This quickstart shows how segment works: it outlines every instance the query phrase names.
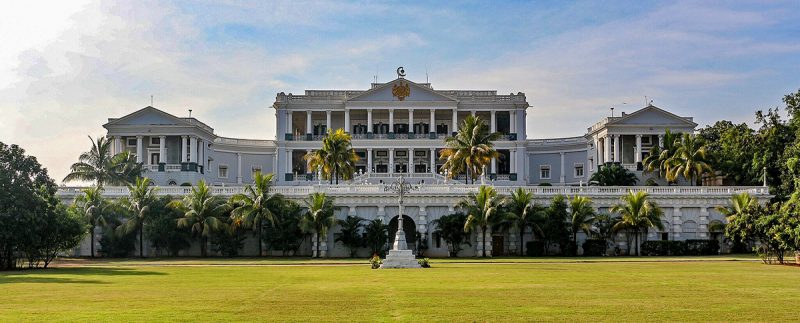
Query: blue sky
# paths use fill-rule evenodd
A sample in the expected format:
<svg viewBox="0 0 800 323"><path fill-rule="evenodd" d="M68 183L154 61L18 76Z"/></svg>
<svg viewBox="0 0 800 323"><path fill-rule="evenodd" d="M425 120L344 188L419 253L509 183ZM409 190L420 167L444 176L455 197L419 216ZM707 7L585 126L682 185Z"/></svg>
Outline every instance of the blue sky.
<svg viewBox="0 0 800 323"><path fill-rule="evenodd" d="M692 116L702 126L718 120L752 121L754 110L779 106L782 95L800 89L800 5L797 1L751 2L744 1L652 2L647 1L579 2L555 1L430 2L174 1L113 3L86 0L53 2L35 1L8 4L0 15L0 37L5 40L0 55L0 141L19 144L35 155L60 180L79 153L88 147L87 135L100 136L107 118L121 116L147 105L154 94L156 107L180 116L189 109L223 136L270 139L274 134L274 110L269 108L277 92L301 93L305 89L366 89L376 73L382 82L392 79L396 66L404 66L411 80L424 82L426 69L435 89L497 89L499 93L525 92L532 107L528 113L527 133L531 138L580 136L590 124L609 114L609 106L628 113L642 106L647 95L656 105L681 115Z"/></svg>

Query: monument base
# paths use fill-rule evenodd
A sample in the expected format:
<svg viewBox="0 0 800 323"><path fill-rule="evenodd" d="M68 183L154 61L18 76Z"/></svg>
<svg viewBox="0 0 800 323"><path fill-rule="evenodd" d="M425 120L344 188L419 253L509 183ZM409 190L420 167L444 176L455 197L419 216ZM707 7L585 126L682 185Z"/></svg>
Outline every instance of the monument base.
<svg viewBox="0 0 800 323"><path fill-rule="evenodd" d="M412 250L389 250L387 257L383 261L381 268L421 268L414 255Z"/></svg>

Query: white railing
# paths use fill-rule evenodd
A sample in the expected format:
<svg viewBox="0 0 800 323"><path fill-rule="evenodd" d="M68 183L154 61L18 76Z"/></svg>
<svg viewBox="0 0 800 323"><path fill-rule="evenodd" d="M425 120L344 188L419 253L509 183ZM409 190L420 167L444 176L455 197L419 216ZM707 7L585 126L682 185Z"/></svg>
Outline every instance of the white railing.
<svg viewBox="0 0 800 323"><path fill-rule="evenodd" d="M144 169L148 171L154 172L158 172L159 168L159 165L154 165L150 164L152 165L144 165Z"/></svg>
<svg viewBox="0 0 800 323"><path fill-rule="evenodd" d="M268 146L272 146L274 141L270 140L245 139L230 138L223 137L219 137L214 140L215 143L222 144L227 144L247 146L262 146L266 147Z"/></svg>
<svg viewBox="0 0 800 323"><path fill-rule="evenodd" d="M181 170L182 169L180 164L166 164L165 167L165 171L168 172L180 172Z"/></svg>

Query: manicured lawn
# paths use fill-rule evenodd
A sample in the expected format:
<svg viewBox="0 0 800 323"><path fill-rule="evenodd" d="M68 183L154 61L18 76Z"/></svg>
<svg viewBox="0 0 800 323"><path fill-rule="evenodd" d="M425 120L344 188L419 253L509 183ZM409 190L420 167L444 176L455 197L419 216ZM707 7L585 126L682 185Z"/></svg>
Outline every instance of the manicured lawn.
<svg viewBox="0 0 800 323"><path fill-rule="evenodd" d="M556 258L535 262L507 264L493 263L461 263L433 260L434 268L419 270L371 270L368 265L343 265L346 261L322 261L314 264L335 264L339 266L301 265L303 260L237 259L224 266L226 260L167 260L148 262L137 260L95 263L44 270L0 273L0 321L222 321L239 320L272 321L486 321L597 321L797 321L800 301L800 267L765 265L752 261L720 261L727 258L711 257L715 260L684 262L666 258L640 258L656 262L615 261L577 262ZM508 258L492 260L508 263L516 259ZM301 266L261 266L285 263ZM61 263L75 265L78 260ZM702 260L697 258L680 258L684 260Z"/></svg>

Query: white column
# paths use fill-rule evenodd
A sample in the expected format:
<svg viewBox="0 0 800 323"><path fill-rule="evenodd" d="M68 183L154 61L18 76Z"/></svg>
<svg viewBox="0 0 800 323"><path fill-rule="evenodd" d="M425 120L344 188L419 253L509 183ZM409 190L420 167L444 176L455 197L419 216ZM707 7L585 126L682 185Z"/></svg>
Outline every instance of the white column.
<svg viewBox="0 0 800 323"><path fill-rule="evenodd" d="M491 111L490 122L490 129L491 133L493 133L497 131L496 128L496 111L494 110Z"/></svg>
<svg viewBox="0 0 800 323"><path fill-rule="evenodd" d="M517 125L516 114L516 110L512 110L511 112L510 110L510 132L516 134L517 132Z"/></svg>
<svg viewBox="0 0 800 323"><path fill-rule="evenodd" d="M181 136L182 138L181 153L180 162L183 163L188 162L188 153L189 149L188 140L188 136Z"/></svg>
<svg viewBox="0 0 800 323"><path fill-rule="evenodd" d="M286 128L285 132L288 133L293 134L294 132L292 128L293 128L293 124L292 120L293 114L292 116L292 111L288 110L286 112Z"/></svg>
<svg viewBox="0 0 800 323"><path fill-rule="evenodd" d="M436 166L435 157L436 159L436 152L435 148L430 148L430 161L429 168L430 166L430 171L432 174L436 174L437 173Z"/></svg>
<svg viewBox="0 0 800 323"><path fill-rule="evenodd" d="M603 159L604 163L611 162L611 135L607 134L604 139L604 157Z"/></svg>
<svg viewBox="0 0 800 323"><path fill-rule="evenodd" d="M392 148L390 148L388 154L389 152L389 158L388 173L390 174L394 173L394 149Z"/></svg>
<svg viewBox="0 0 800 323"><path fill-rule="evenodd" d="M417 134L414 128L414 111L413 109L409 109L408 112L408 120L409 132Z"/></svg>
<svg viewBox="0 0 800 323"><path fill-rule="evenodd" d="M435 115L435 111L436 110L432 109L430 111L430 117L429 132L436 132Z"/></svg>
<svg viewBox="0 0 800 323"><path fill-rule="evenodd" d="M497 161L496 158L492 158L491 161L490 174L495 174L497 173L496 170Z"/></svg>
<svg viewBox="0 0 800 323"><path fill-rule="evenodd" d="M367 124L368 122L368 127L367 131L368 133L372 133L373 131L373 118L372 109L369 109L367 110L368 114L368 119Z"/></svg>
<svg viewBox="0 0 800 323"><path fill-rule="evenodd" d="M658 143L660 148L663 148L664 146L664 135L662 134L660 135L658 135L658 142L660 143Z"/></svg>
<svg viewBox="0 0 800 323"><path fill-rule="evenodd" d="M700 210L699 220L698 227L698 237L701 239L708 239L708 227L709 221L708 219L709 215L708 208L703 206Z"/></svg>
<svg viewBox="0 0 800 323"><path fill-rule="evenodd" d="M564 152L560 152L560 183L563 184L565 183L565 173L565 154Z"/></svg>
<svg viewBox="0 0 800 323"><path fill-rule="evenodd" d="M452 118L452 127L450 131L450 133L453 133L458 131L457 110L458 109L453 109Z"/></svg>
<svg viewBox="0 0 800 323"><path fill-rule="evenodd" d="M293 173L292 156L292 149L286 149L286 163L285 172L288 173Z"/></svg>
<svg viewBox="0 0 800 323"><path fill-rule="evenodd" d="M372 160L373 154L373 150L372 148L368 148L367 151L367 173L371 173L372 171L373 164Z"/></svg>
<svg viewBox="0 0 800 323"><path fill-rule="evenodd" d="M509 159L510 165L509 163L511 173L516 173L516 149L510 149L510 161Z"/></svg>
<svg viewBox="0 0 800 323"><path fill-rule="evenodd" d="M198 165L204 166L205 164L205 159L204 161L205 155L205 144L203 140L202 139L198 139L198 161L197 159Z"/></svg>
<svg viewBox="0 0 800 323"><path fill-rule="evenodd" d="M122 152L122 141L121 136L114 136L114 140L113 147L114 151L113 153L114 155L118 154Z"/></svg>
<svg viewBox="0 0 800 323"><path fill-rule="evenodd" d="M679 238L680 238L682 231L682 214L681 207L674 207L672 223L673 225L673 238L670 240L675 240Z"/></svg>
<svg viewBox="0 0 800 323"><path fill-rule="evenodd" d="M190 136L189 139L189 144L190 142L189 149L189 162L192 163L196 163L197 161L197 138L194 136Z"/></svg>
<svg viewBox="0 0 800 323"><path fill-rule="evenodd" d="M476 115L476 111L475 110L471 110L471 112L470 112L473 117L477 116Z"/></svg>
<svg viewBox="0 0 800 323"><path fill-rule="evenodd" d="M242 184L243 183L242 172L242 162L241 153L237 153L237 182L238 184Z"/></svg>
<svg viewBox="0 0 800 323"><path fill-rule="evenodd" d="M637 163L641 162L641 158L642 154L641 155L642 147L642 135L637 133L636 138L635 157L635 162Z"/></svg>
<svg viewBox="0 0 800 323"><path fill-rule="evenodd" d="M619 144L620 142L620 135L613 135L613 141L614 148L613 161L616 162L621 162L619 154L620 154Z"/></svg>
<svg viewBox="0 0 800 323"><path fill-rule="evenodd" d="M307 111L307 115L306 126L306 134L311 134L312 132L312 111Z"/></svg>
<svg viewBox="0 0 800 323"><path fill-rule="evenodd" d="M394 109L389 109L389 131L390 133L394 133Z"/></svg>
<svg viewBox="0 0 800 323"><path fill-rule="evenodd" d="M331 110L327 110L326 113L326 131L331 130L331 120L332 112Z"/></svg>
<svg viewBox="0 0 800 323"><path fill-rule="evenodd" d="M159 149L159 163L165 163L167 162L166 149L166 136L160 136L159 139L159 144L160 142Z"/></svg>
<svg viewBox="0 0 800 323"><path fill-rule="evenodd" d="M137 148L136 146L137 156L136 158L138 164L143 162L143 153L144 155L143 148L143 137L141 136L137 136L136 138L137 142Z"/></svg>
<svg viewBox="0 0 800 323"><path fill-rule="evenodd" d="M350 112L347 108L345 111L345 119L344 124L345 128L345 132L349 133L352 131L350 123Z"/></svg>
<svg viewBox="0 0 800 323"><path fill-rule="evenodd" d="M595 160L599 168L600 163L601 165L602 163L602 153L600 149L600 141L596 135L594 136L593 136L595 151Z"/></svg>
<svg viewBox="0 0 800 323"><path fill-rule="evenodd" d="M413 173L414 161L414 149L409 147L408 152L408 153L407 173L411 174Z"/></svg>

